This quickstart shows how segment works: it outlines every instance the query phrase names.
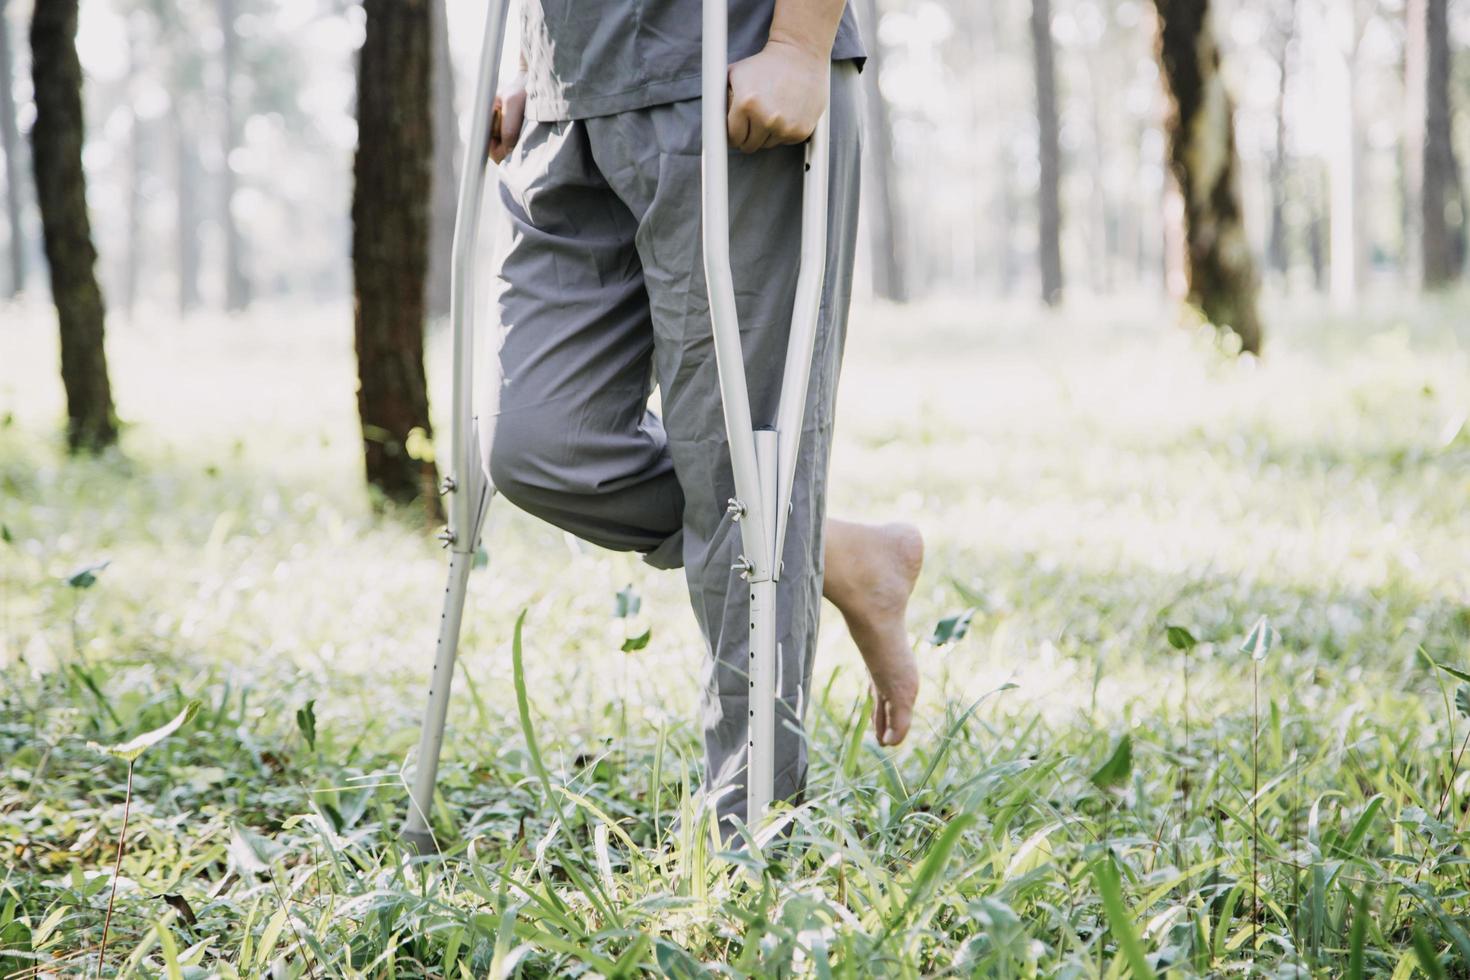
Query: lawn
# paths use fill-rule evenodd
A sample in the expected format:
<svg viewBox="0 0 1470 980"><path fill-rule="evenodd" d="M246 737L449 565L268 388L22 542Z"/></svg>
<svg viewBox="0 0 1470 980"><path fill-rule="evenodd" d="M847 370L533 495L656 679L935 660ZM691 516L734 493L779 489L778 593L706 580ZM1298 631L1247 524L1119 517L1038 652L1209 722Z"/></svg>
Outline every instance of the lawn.
<svg viewBox="0 0 1470 980"><path fill-rule="evenodd" d="M835 514L918 523L930 544L910 623L925 675L919 719L905 746L882 750L865 729L861 666L834 613L822 638L809 718L814 762L809 799L787 815L788 836L755 852L722 851L697 809L700 644L681 581L493 506L485 569L474 574L436 822L445 856L414 858L397 840L447 562L420 520L376 514L360 480L348 310L260 310L247 317L115 324L109 342L125 450L102 460L68 460L59 449L61 399L50 313L40 306L1 309L0 417L0 977L94 972L126 817L104 972L133 976L1261 976L1470 976L1469 688L1452 672L1470 667L1470 302L1384 298L1341 318L1301 301L1272 302L1267 359L1239 363L1157 303L1097 301L1056 314L963 302L858 309L850 343L834 469ZM99 749L163 724L197 700L198 714L136 760L127 812L128 764ZM435 338L430 371L446 382L444 337ZM619 617L619 591L642 601Z"/></svg>

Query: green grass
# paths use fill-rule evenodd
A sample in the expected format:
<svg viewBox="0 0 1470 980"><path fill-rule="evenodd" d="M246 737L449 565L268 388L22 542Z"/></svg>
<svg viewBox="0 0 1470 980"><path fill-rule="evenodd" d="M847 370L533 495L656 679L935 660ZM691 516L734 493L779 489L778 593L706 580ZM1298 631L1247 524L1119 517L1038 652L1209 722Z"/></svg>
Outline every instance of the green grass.
<svg viewBox="0 0 1470 980"><path fill-rule="evenodd" d="M474 574L435 827L451 848L445 859L413 859L396 840L447 563L424 529L374 515L359 478L346 311L260 311L247 319L116 326L110 342L126 455L69 461L58 450L60 400L47 311L8 309L0 388L0 639L0 976L95 972L122 822L127 765L88 745L122 742L203 702L191 723L138 758L104 972L137 976L999 976L1470 976L1470 767L1457 764L1470 722L1455 706L1459 680L1425 663L1470 664L1470 369L1461 299L1324 316L1307 305L1275 304L1268 360L1236 364L1153 305L1100 304L1059 316L963 304L860 311L851 342L834 476L836 513L920 523L931 546L910 622L925 670L919 723L899 751L881 750L864 730L861 665L834 616L823 636L810 712L812 787L785 840L753 856L722 852L697 812L699 642L678 577L581 545L502 506L492 509L489 570ZM1259 666L1259 716L1244 639L1262 615L1281 635ZM968 633L939 647L929 642L937 622L972 610ZM643 600L633 618L616 617L616 593L630 586ZM75 568L106 558L89 589L66 584ZM521 674L513 677L512 637L522 611ZM649 646L627 655L619 647L648 628Z"/></svg>

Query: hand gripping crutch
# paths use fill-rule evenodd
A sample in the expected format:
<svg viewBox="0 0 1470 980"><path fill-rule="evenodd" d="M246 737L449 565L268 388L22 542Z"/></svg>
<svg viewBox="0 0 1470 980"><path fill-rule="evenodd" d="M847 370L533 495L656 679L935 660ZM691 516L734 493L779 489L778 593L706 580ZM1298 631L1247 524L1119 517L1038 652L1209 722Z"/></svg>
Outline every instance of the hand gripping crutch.
<svg viewBox="0 0 1470 980"><path fill-rule="evenodd" d="M736 493L729 505L730 515L739 523L743 552L736 566L749 586L750 624L748 669L749 695L747 746L747 824L753 828L763 819L774 793L775 708L777 692L777 593L825 272L828 195L829 120L825 111L805 148L800 260L781 390L774 428L753 426L731 269L729 243L728 145L726 120L728 0L703 0L702 114L703 251L715 350Z"/></svg>
<svg viewBox="0 0 1470 980"><path fill-rule="evenodd" d="M494 169L489 157L493 96L498 77L503 35L510 0L492 0L486 18L470 130L459 186L452 251L451 294L452 364L451 467L441 487L448 500L448 529L441 537L450 551L450 563L427 707L417 751L403 838L422 854L437 850L429 824L469 576L493 490L481 466L474 416L474 319L475 271L480 211L487 183L493 180Z"/></svg>

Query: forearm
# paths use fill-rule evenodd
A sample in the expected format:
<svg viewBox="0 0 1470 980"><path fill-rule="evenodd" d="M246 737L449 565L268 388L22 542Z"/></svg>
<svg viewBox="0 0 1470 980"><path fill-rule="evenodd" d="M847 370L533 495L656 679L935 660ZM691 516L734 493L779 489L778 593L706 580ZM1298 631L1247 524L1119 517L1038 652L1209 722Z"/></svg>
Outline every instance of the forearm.
<svg viewBox="0 0 1470 980"><path fill-rule="evenodd" d="M830 58L837 29L845 7L845 0L776 0L769 36L769 42L791 45L824 60Z"/></svg>

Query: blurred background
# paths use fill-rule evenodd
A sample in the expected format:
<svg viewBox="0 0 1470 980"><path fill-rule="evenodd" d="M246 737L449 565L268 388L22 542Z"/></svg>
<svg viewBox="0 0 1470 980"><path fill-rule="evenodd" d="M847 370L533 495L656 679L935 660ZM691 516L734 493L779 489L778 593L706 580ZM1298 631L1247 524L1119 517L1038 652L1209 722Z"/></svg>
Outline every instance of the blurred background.
<svg viewBox="0 0 1470 980"><path fill-rule="evenodd" d="M866 273L858 280L883 298L914 299L947 295L1055 301L1124 294L1185 294L1184 210L1168 168L1168 95L1160 70L1158 16L1149 0L999 0L995 2L857 0L872 46ZM100 277L109 313L119 320L250 308L257 303L339 302L351 292L350 207L356 122L355 57L364 37L365 9L340 0L86 0L76 43L85 79L85 175ZM1445 0L1212 0L1209 23L1234 111L1239 196L1250 254L1266 287L1274 292L1319 294L1346 309L1365 294L1439 286L1460 279L1466 263L1462 162L1470 158L1470 127L1460 118L1470 97L1470 7ZM5 210L0 296L44 295L47 283L27 138L33 122L29 0L5 0L0 38ZM431 103L435 129L428 313L445 314L453 184L484 4L434 0ZM1425 191L1441 203L1425 227Z"/></svg>

